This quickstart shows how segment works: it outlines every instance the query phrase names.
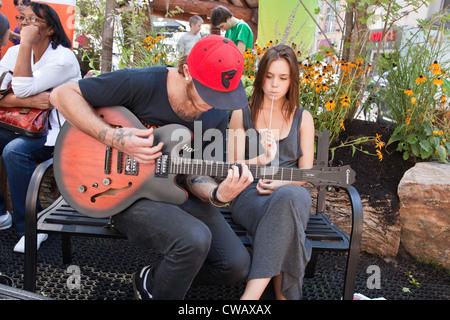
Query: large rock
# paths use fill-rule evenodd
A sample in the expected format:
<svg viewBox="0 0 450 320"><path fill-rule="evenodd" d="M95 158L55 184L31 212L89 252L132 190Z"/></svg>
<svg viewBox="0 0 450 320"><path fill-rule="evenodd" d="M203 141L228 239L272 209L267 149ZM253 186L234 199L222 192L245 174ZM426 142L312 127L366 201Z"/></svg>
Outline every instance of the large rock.
<svg viewBox="0 0 450 320"><path fill-rule="evenodd" d="M415 257L443 265L450 269L450 165L431 162L427 163L418 163L412 168L407 171L400 182L398 188L398 194L400 201L400 218L402 227L401 234L401 241L406 250Z"/></svg>

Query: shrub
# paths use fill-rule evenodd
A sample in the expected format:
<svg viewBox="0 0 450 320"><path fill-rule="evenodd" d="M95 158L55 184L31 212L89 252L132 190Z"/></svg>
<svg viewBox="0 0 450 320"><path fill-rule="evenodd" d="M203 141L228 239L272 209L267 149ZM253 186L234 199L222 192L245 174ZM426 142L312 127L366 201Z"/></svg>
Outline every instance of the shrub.
<svg viewBox="0 0 450 320"><path fill-rule="evenodd" d="M395 122L396 126L388 144L398 142L397 150L403 153L403 159L417 161L437 160L443 163L449 163L450 137L450 113L446 89L443 86L445 80L449 78L448 71L449 61L440 61L449 49L445 41L448 36L443 23L437 30L430 22L423 32L423 40L419 42L417 36L411 39L404 49L399 52L397 61L386 77L388 84L386 88L385 97L386 108L390 117Z"/></svg>

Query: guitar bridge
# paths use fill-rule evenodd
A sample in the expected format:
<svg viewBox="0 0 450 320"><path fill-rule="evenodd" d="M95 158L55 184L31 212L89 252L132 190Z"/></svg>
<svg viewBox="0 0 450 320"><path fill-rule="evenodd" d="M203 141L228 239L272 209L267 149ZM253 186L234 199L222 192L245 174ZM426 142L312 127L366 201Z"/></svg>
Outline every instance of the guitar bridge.
<svg viewBox="0 0 450 320"><path fill-rule="evenodd" d="M168 168L169 156L168 154L164 154L156 160L155 171L155 175L156 177L167 178L168 174Z"/></svg>

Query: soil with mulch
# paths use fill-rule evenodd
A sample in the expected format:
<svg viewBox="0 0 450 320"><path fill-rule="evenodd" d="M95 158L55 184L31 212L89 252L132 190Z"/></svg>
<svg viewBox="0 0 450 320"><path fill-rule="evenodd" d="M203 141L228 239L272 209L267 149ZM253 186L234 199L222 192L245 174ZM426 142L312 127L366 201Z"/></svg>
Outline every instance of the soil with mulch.
<svg viewBox="0 0 450 320"><path fill-rule="evenodd" d="M397 188L401 179L406 171L414 166L414 162L403 160L402 153L396 151L397 144L392 144L382 148L382 161L376 156L367 154L357 151L352 156L352 147L346 147L336 149L333 161L333 165L350 165L356 173L356 180L353 186L357 189L361 196L368 199L369 203L372 207L377 207L382 206L386 208L385 213L396 212L399 208L399 200L397 194ZM381 140L387 143L394 129L376 122L369 122L356 119L344 124L346 129L342 131L339 137L339 142L349 140L360 137L374 136L377 134L381 135ZM363 149L375 155L375 147L374 143L369 142L362 144Z"/></svg>

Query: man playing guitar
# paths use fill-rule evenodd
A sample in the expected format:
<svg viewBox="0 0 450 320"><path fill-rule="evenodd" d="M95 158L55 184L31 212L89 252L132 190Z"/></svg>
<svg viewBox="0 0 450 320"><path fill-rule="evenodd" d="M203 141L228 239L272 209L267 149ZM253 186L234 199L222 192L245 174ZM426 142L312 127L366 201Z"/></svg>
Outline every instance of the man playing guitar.
<svg viewBox="0 0 450 320"><path fill-rule="evenodd" d="M163 143L154 143L154 129L169 124L181 124L194 132L194 121L201 121L203 132L210 129L219 130L224 138L228 122L228 110L239 109L247 106L247 98L240 79L244 68L243 57L232 42L220 36L212 35L198 41L187 58L181 60L178 68L159 66L136 69L124 69L55 88L51 95L51 103L60 111L70 124L109 147L113 148L131 157L140 164L151 164L162 155ZM163 254L163 260L156 265L144 267L133 275L133 285L137 299L183 299L192 282L207 284L229 284L246 279L250 265L250 256L241 242L230 228L217 208L231 201L253 181L253 176L244 163L241 167L234 166L229 169L226 177L219 185L211 176L185 175L179 181L189 193L189 199L180 205L145 199L139 199L127 208L114 216L115 224L122 233L126 234L130 241ZM102 119L96 112L95 107L124 106L151 129L114 126ZM194 136L194 140L203 138ZM203 143L203 149L208 143Z"/></svg>

